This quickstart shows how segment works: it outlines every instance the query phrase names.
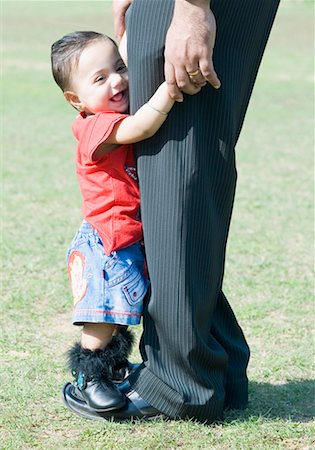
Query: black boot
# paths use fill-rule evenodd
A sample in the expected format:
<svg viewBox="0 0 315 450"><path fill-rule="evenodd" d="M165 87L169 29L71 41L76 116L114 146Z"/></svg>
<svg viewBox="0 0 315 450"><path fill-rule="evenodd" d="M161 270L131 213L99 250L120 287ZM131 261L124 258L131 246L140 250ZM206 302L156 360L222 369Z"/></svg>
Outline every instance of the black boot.
<svg viewBox="0 0 315 450"><path fill-rule="evenodd" d="M117 353L122 357L117 359L114 369L113 368L112 380L114 383L119 384L123 382L125 378L129 376L132 371L140 365L138 364L133 364L128 361L128 357L130 354L134 341L134 336L127 328L121 327L118 334L114 336L112 341L113 345L117 348Z"/></svg>
<svg viewBox="0 0 315 450"><path fill-rule="evenodd" d="M114 336L111 342L105 349L92 351L84 348L78 343L73 346L68 353L69 363L70 369L76 380L76 385L87 404L96 411L108 411L120 408L126 404L126 399L112 381L113 373L116 367L121 368L128 360L127 358L131 348L132 342L132 335L128 330L124 330L124 333L120 333L116 336Z"/></svg>

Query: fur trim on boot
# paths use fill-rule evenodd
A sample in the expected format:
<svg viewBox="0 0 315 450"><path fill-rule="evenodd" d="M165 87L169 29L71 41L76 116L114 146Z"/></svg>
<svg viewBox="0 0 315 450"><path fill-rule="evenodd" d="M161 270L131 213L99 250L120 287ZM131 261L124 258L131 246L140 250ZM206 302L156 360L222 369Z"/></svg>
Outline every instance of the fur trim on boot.
<svg viewBox="0 0 315 450"><path fill-rule="evenodd" d="M80 372L84 373L86 379L94 378L95 379L103 379L112 378L113 370L128 365L128 357L130 353L134 339L132 333L128 330L122 329L104 349L91 350L83 348L80 343L76 343L68 352L68 366L75 377Z"/></svg>
<svg viewBox="0 0 315 450"><path fill-rule="evenodd" d="M116 372L123 368L127 368L129 364L128 358L131 352L134 342L134 335L127 329L121 328L118 334L113 337L112 342L113 348L115 348L117 352L117 358L115 362L114 371Z"/></svg>

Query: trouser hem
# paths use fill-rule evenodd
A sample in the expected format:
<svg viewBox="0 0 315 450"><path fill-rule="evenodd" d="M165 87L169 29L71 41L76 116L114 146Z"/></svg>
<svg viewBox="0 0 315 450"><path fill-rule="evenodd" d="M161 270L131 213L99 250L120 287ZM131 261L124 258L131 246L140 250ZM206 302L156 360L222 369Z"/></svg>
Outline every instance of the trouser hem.
<svg viewBox="0 0 315 450"><path fill-rule="evenodd" d="M144 399L157 409L170 418L175 419L179 418L184 419L194 419L204 423L210 424L216 421L223 419L223 401L218 400L214 391L212 397L205 404L197 405L193 405L190 401L159 378L146 367L133 374L129 377L130 383L133 389Z"/></svg>
<svg viewBox="0 0 315 450"><path fill-rule="evenodd" d="M244 380L240 380L233 382L229 382L225 385L225 389L226 393L225 396L225 407L233 409L245 409L248 404L248 380L246 379Z"/></svg>
<svg viewBox="0 0 315 450"><path fill-rule="evenodd" d="M184 397L152 373L149 369L146 367L135 373L130 376L130 382L134 390L154 407L166 415L171 418L183 417L185 414Z"/></svg>

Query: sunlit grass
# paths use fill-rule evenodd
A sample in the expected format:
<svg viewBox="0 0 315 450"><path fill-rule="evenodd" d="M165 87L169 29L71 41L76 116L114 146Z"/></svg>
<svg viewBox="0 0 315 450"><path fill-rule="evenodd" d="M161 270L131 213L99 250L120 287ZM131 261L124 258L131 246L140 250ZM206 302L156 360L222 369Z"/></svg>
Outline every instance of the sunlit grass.
<svg viewBox="0 0 315 450"><path fill-rule="evenodd" d="M312 2L283 1L265 56L237 150L238 185L227 255L225 289L246 334L252 351L249 369L250 385L250 404L245 411L228 411L225 423L209 427L192 422L159 420L124 424L89 422L72 415L61 403L60 388L69 377L65 367L64 352L79 333L71 324L71 300L65 265L65 250L81 219L80 198L73 167L74 143L71 133L73 111L65 103L50 74L49 57L51 43L67 32L79 29L92 29L113 35L109 1L93 1L9 1L2 2L3 48L3 65L1 115L3 130L2 155L2 187L4 212L1 223L3 231L1 251L2 278L1 301L2 318L0 339L1 351L1 409L0 449L115 449L119 450L142 449L311 449L314 438L314 386L311 381L314 375L313 236L313 100ZM135 348L133 360L140 358Z"/></svg>

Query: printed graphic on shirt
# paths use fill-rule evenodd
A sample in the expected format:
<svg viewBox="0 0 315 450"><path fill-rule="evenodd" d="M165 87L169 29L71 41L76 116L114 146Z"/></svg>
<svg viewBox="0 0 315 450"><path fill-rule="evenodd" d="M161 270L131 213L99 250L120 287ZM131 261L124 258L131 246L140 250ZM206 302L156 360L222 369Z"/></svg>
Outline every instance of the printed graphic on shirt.
<svg viewBox="0 0 315 450"><path fill-rule="evenodd" d="M128 175L136 181L138 181L138 179L136 169L135 167L132 167L125 165L125 170Z"/></svg>
<svg viewBox="0 0 315 450"><path fill-rule="evenodd" d="M75 249L70 255L68 262L68 272L70 280L72 290L73 298L74 305L76 305L84 296L87 290L88 285L87 281L84 277L84 255Z"/></svg>

